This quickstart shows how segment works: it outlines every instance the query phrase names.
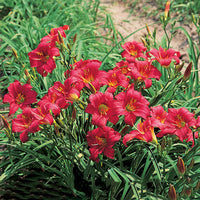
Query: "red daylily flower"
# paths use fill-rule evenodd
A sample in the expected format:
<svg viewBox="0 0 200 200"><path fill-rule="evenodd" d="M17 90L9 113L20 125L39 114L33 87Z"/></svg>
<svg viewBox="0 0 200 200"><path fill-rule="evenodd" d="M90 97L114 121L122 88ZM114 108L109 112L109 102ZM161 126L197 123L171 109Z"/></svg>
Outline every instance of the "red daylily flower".
<svg viewBox="0 0 200 200"><path fill-rule="evenodd" d="M137 126L137 130L134 130L130 132L131 133L125 135L123 139L123 143L126 147L127 146L127 142L133 140L135 138L141 140L143 140L147 142L152 142L152 141L156 143L157 145L157 140L156 136L154 132L154 128L151 122L151 120L152 119L148 118L143 122L140 122Z"/></svg>
<svg viewBox="0 0 200 200"><path fill-rule="evenodd" d="M130 62L124 61L123 60L121 61L117 63L116 62L116 67L113 68L113 70L117 71L121 71L121 73L127 76L129 76L132 70L133 66L135 67L134 63L130 63L132 64L128 63Z"/></svg>
<svg viewBox="0 0 200 200"><path fill-rule="evenodd" d="M47 109L48 110L53 110L51 111L55 114L53 115L57 115L60 113L60 109L62 108L66 109L69 105L69 103L73 104L74 101L77 101L80 96L80 94L79 90L74 87L71 86L71 82L67 79L64 84L64 85L60 82L55 82L53 86L48 90L48 94L43 97L38 103L40 105L45 104L45 106Z"/></svg>
<svg viewBox="0 0 200 200"><path fill-rule="evenodd" d="M91 131L88 131L87 138L88 145L90 148L89 147L90 155L91 153L90 159L96 162L100 162L99 161L98 155L102 153L109 158L114 159L114 149L112 148L115 144L115 143L119 141L121 137L120 133L109 127L107 127L101 128L99 127Z"/></svg>
<svg viewBox="0 0 200 200"><path fill-rule="evenodd" d="M55 91L55 88L54 90L52 86L50 89L49 87L48 93L38 102L38 106L39 105L41 106L43 103L48 110L52 110L52 111L54 115L58 115L60 112L62 107L63 108L67 108L69 104L67 104L65 100L64 95L63 95L60 93Z"/></svg>
<svg viewBox="0 0 200 200"><path fill-rule="evenodd" d="M155 49L152 50L148 52L147 53L148 56L151 57L150 54L154 56L155 58L150 59L153 60L157 60L160 64L162 66L165 68L168 68L169 67L172 60L173 58L176 62L175 65L179 64L180 60L179 57L180 59L180 52L176 51L172 49L171 48L166 50L161 47L159 47L159 50Z"/></svg>
<svg viewBox="0 0 200 200"><path fill-rule="evenodd" d="M90 88L90 85L94 85L93 86L97 91L103 85L107 83L105 78L106 72L104 71L99 70L101 63L100 61L92 60L82 61L82 60L76 63L75 63L73 67L76 67L70 72L71 78L70 76L72 83L77 84L78 81L79 87L80 88L86 87Z"/></svg>
<svg viewBox="0 0 200 200"><path fill-rule="evenodd" d="M150 112L149 106L148 108L149 103L141 94L140 92L136 91L135 91L133 87L132 87L128 89L126 93L124 92L119 93L116 97L117 101L117 103L116 112L120 115L124 115L125 117L124 121L125 121L126 124L133 126L137 117L141 117L145 119L149 116Z"/></svg>
<svg viewBox="0 0 200 200"><path fill-rule="evenodd" d="M29 140L28 135L28 133L34 133L40 130L39 125L39 120L38 120L34 117L32 108L28 107L26 107L22 112L22 114L18 115L17 114L17 118L12 120L12 131L15 132L21 132L20 136L20 140L23 142L27 142Z"/></svg>
<svg viewBox="0 0 200 200"><path fill-rule="evenodd" d="M157 68L152 65L151 64L150 62L146 61L135 61L135 66L134 70L131 71L131 77L136 81L144 81L145 85L145 88L147 88L151 87L152 83L151 79L149 78L154 78L158 80L159 80L162 74L161 73Z"/></svg>
<svg viewBox="0 0 200 200"><path fill-rule="evenodd" d="M89 60L82 60L81 58L81 60L73 64L73 66L71 66L71 68L76 70L77 69L84 69L86 67L91 67L91 69L93 65L94 67L99 69L101 65L101 62L98 60L93 60L87 59Z"/></svg>
<svg viewBox="0 0 200 200"><path fill-rule="evenodd" d="M161 129L165 121L168 114L164 109L162 106L154 106L156 107L151 107L151 109L150 113L152 117L151 118L152 125L155 127L157 127Z"/></svg>
<svg viewBox="0 0 200 200"><path fill-rule="evenodd" d="M13 83L12 82L8 88L8 92L10 92L4 96L3 102L6 103L10 103L10 110L9 115L12 114L14 114L19 108L23 109L28 106L29 106L33 103L37 102L36 98L37 94L36 92L32 90L32 86L30 84L26 84L22 85L18 80L15 80Z"/></svg>
<svg viewBox="0 0 200 200"><path fill-rule="evenodd" d="M116 124L118 121L119 120L118 115L116 112L115 106L115 102L111 93L105 92L106 93L97 92L96 94L92 94L89 98L90 102L84 111L90 114L92 114L92 123L99 126L105 126L108 120L114 124Z"/></svg>
<svg viewBox="0 0 200 200"><path fill-rule="evenodd" d="M190 128L191 127L196 125L196 120L194 119L194 115L185 108L183 108L177 109L171 108L168 110L168 114L165 121L163 126L161 127L161 131L156 135L159 137L161 137L168 134L178 136L181 141L186 140L187 140L187 142L194 140L192 138L192 132Z"/></svg>
<svg viewBox="0 0 200 200"><path fill-rule="evenodd" d="M55 47L51 47L49 43L47 43L41 42L36 49L28 53L29 58L31 67L36 67L39 74L41 74L43 77L47 76L48 73L52 73L52 72L56 67L55 61L54 61L53 57L55 56L59 56L59 49Z"/></svg>
<svg viewBox="0 0 200 200"><path fill-rule="evenodd" d="M106 75L106 79L108 83L107 84L109 87L107 89L108 92L114 93L116 90L118 86L122 86L123 88L127 88L129 84L129 80L125 75L120 72L122 71L117 71L111 70L109 71L108 71Z"/></svg>
<svg viewBox="0 0 200 200"><path fill-rule="evenodd" d="M72 84L70 79L66 79L64 83L65 89L65 96L66 100L72 103L73 105L73 102L78 100L80 96L80 90L76 88L76 86Z"/></svg>
<svg viewBox="0 0 200 200"><path fill-rule="evenodd" d="M67 25L63 25L65 26L62 26L58 28L52 28L49 35L46 36L41 39L41 42L45 42L46 43L50 42L51 44L51 46L55 46L55 42L60 43L59 38L58 31L59 31L62 37L66 38L65 30L69 30L69 26Z"/></svg>
<svg viewBox="0 0 200 200"><path fill-rule="evenodd" d="M140 57L145 58L147 57L144 54L144 53L147 49L148 48L144 47L143 43L140 43L135 41L132 42L126 42L123 46L122 44L122 48L125 50L120 54L123 55L121 56L126 58L126 61L130 62L134 62L136 58Z"/></svg>
<svg viewBox="0 0 200 200"><path fill-rule="evenodd" d="M39 124L44 125L42 124L47 124L52 125L54 120L52 115L50 114L49 110L49 106L46 106L46 104L41 104L39 107L35 108L32 109L32 114L36 120L37 119L39 122Z"/></svg>

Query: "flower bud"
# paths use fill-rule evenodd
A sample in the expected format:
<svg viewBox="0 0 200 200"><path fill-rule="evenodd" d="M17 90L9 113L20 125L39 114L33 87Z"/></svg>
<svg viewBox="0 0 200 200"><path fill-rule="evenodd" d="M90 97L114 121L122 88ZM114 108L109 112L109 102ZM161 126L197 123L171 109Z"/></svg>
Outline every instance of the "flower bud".
<svg viewBox="0 0 200 200"><path fill-rule="evenodd" d="M189 189L185 189L185 194L188 198L191 194L192 190L190 187Z"/></svg>
<svg viewBox="0 0 200 200"><path fill-rule="evenodd" d="M144 38L140 37L142 38L140 38L142 42L145 47L147 46L147 44Z"/></svg>
<svg viewBox="0 0 200 200"><path fill-rule="evenodd" d="M193 157L189 165L189 169L192 169L193 165L194 167L194 163L195 161Z"/></svg>
<svg viewBox="0 0 200 200"><path fill-rule="evenodd" d="M197 192L200 188L200 181L198 181L195 187L195 189Z"/></svg>
<svg viewBox="0 0 200 200"><path fill-rule="evenodd" d="M59 42L60 44L64 44L63 38L59 30L58 32L58 36Z"/></svg>
<svg viewBox="0 0 200 200"><path fill-rule="evenodd" d="M196 23L197 22L195 17L193 13L192 14L192 20L195 25Z"/></svg>
<svg viewBox="0 0 200 200"><path fill-rule="evenodd" d="M170 184L168 193L169 197L170 200L176 200L176 198L177 200L176 191L173 185Z"/></svg>
<svg viewBox="0 0 200 200"><path fill-rule="evenodd" d="M191 182L191 178L189 177L187 177L187 183L190 183Z"/></svg>
<svg viewBox="0 0 200 200"><path fill-rule="evenodd" d="M161 149L163 150L166 146L166 137L163 137L161 143Z"/></svg>
<svg viewBox="0 0 200 200"><path fill-rule="evenodd" d="M153 36L152 35L147 23L146 24L146 29L149 36Z"/></svg>
<svg viewBox="0 0 200 200"><path fill-rule="evenodd" d="M31 80L30 82L30 75L27 69L24 70L26 71L24 71L27 78L27 79L26 83L29 84L30 84Z"/></svg>
<svg viewBox="0 0 200 200"><path fill-rule="evenodd" d="M166 21L169 16L170 2L170 0L168 0L165 7L164 16L164 18Z"/></svg>
<svg viewBox="0 0 200 200"><path fill-rule="evenodd" d="M122 130L120 134L123 135L127 133L130 127L127 125L122 129Z"/></svg>
<svg viewBox="0 0 200 200"><path fill-rule="evenodd" d="M56 135L57 135L61 134L59 133L59 129L57 125L58 124L54 124L54 128Z"/></svg>
<svg viewBox="0 0 200 200"><path fill-rule="evenodd" d="M185 63L183 61L183 63L179 65L180 64L176 65L175 66L175 72L177 73L181 71Z"/></svg>
<svg viewBox="0 0 200 200"><path fill-rule="evenodd" d="M10 124L9 124L7 120L4 116L0 114L1 119L2 118L4 126L7 130L11 130Z"/></svg>
<svg viewBox="0 0 200 200"><path fill-rule="evenodd" d="M75 34L73 38L73 43L75 43L77 36L77 34Z"/></svg>
<svg viewBox="0 0 200 200"><path fill-rule="evenodd" d="M14 49L12 49L12 51L16 59L18 59L18 55L16 50Z"/></svg>
<svg viewBox="0 0 200 200"><path fill-rule="evenodd" d="M186 69L184 73L183 80L186 80L184 81L188 80L191 74L192 66L192 62L190 62Z"/></svg>
<svg viewBox="0 0 200 200"><path fill-rule="evenodd" d="M185 165L183 159L180 157L178 157L177 166L179 172L182 176L185 172Z"/></svg>

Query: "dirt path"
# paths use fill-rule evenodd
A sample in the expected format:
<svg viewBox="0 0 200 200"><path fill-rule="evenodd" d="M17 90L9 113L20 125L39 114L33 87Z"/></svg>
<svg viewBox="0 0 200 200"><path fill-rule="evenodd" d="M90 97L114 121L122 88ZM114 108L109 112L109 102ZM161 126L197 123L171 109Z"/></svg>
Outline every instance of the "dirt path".
<svg viewBox="0 0 200 200"><path fill-rule="evenodd" d="M159 17L152 16L148 17L146 17L144 12L143 11L144 6L149 8L149 12L153 12L157 9L153 2L145 0L140 1L140 2L133 14L130 14L130 10L127 5L124 4L124 3L112 0L100 0L100 5L105 7L108 12L111 13L111 16L118 32L124 37L128 36L131 33L148 24L149 27L151 32L153 32L155 27L157 29L156 40L159 45L161 41L164 35L165 35L160 22ZM188 55L187 50L189 47L186 37L182 31L178 30L175 36L172 40L171 43L171 47L175 50L180 51L181 55L181 59L187 63L185 64L189 63L189 59ZM189 32L193 39L193 40L197 41L198 38L195 30L195 26L192 24L184 24L177 23L175 27L182 26ZM141 42L141 37L146 35L147 33L146 28L144 28L127 39L126 41L131 41L135 40L136 41ZM168 32L169 34L170 32L170 26L167 26ZM163 9L160 13L164 12L164 7Z"/></svg>

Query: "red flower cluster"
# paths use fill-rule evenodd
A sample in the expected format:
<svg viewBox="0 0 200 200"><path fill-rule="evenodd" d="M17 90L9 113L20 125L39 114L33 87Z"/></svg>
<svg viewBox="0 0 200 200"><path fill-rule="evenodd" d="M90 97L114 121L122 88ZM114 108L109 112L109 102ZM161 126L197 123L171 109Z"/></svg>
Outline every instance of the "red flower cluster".
<svg viewBox="0 0 200 200"><path fill-rule="evenodd" d="M52 71L56 68L56 64L54 60L55 55L56 56L60 56L59 50L56 46L56 42L59 43L60 43L59 36L59 32L61 36L62 37L66 38L66 35L64 31L69 29L69 26L67 25L57 28L53 28L50 33L50 34L42 38L41 42L36 49L28 53L29 58L31 67L36 67L39 74L40 74L44 77L48 75L48 73L52 73Z"/></svg>
<svg viewBox="0 0 200 200"><path fill-rule="evenodd" d="M47 93L37 102L36 98L37 94L29 84L22 84L17 80L9 86L8 91L4 98L5 103L10 103L10 114L15 113L19 107L22 111L12 123L12 131L20 133L20 138L22 142L28 141L28 133L34 133L40 130L42 125L52 125L55 118L59 117L61 109L66 109L75 103L73 110L78 103L85 99L87 104L84 111L92 116L91 123L97 127L93 130L88 131L86 136L90 154L90 159L99 163L99 154L103 154L109 158L114 159L114 151L113 146L123 137L123 143L126 147L128 142L134 139L158 143L157 137L162 137L166 135L176 135L181 141L185 140L194 144L192 129L198 129L200 126L200 116L196 120L193 114L189 112L186 108L175 109L170 107L167 113L162 106L149 107L149 103L139 90L137 86L146 86L139 89L146 89L151 87L152 83L152 78L159 80L161 76L160 72L153 64L153 60L157 60L163 67L168 67L173 59L178 65L179 61L180 53L171 49L165 50L160 47L159 50L154 49L148 52L146 47L141 43L133 41L125 43L122 47L124 50L121 54L125 60L118 62L115 67L107 72L100 69L101 62L97 60L81 60L70 66L72 68L64 73L66 78L65 83L56 82L49 88ZM47 74L52 72L56 67L54 56L59 56L60 52L56 45L61 42L61 37L66 37L65 30L69 29L68 25L52 29L49 35L45 36L41 41L37 48L29 53L31 67L37 67L37 71L43 76L47 76ZM117 126L119 121L124 119L125 125L131 128L131 132L121 135L108 125L111 123ZM74 118L74 112L71 117ZM137 119L140 119L139 124Z"/></svg>

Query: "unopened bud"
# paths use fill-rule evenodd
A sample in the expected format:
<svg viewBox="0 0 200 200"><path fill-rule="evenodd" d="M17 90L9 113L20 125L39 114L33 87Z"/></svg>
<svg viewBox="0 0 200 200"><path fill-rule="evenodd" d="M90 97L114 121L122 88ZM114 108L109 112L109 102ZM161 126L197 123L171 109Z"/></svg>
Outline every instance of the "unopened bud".
<svg viewBox="0 0 200 200"><path fill-rule="evenodd" d="M166 137L163 137L161 143L161 150L163 150L166 146Z"/></svg>
<svg viewBox="0 0 200 200"><path fill-rule="evenodd" d="M64 44L63 38L59 30L58 32L58 36L59 42L60 44Z"/></svg>
<svg viewBox="0 0 200 200"><path fill-rule="evenodd" d="M200 188L200 181L198 181L195 187L195 190L199 190Z"/></svg>
<svg viewBox="0 0 200 200"><path fill-rule="evenodd" d="M170 200L176 200L176 198L177 200L176 191L173 185L170 184L168 193L169 197Z"/></svg>
<svg viewBox="0 0 200 200"><path fill-rule="evenodd" d="M168 138L167 140L167 144L170 148L172 144L172 139L170 138Z"/></svg>
<svg viewBox="0 0 200 200"><path fill-rule="evenodd" d="M192 14L192 20L195 25L196 23L196 19L193 13Z"/></svg>
<svg viewBox="0 0 200 200"><path fill-rule="evenodd" d="M73 38L73 43L75 43L77 36L77 34L75 34Z"/></svg>
<svg viewBox="0 0 200 200"><path fill-rule="evenodd" d="M71 50L71 48L69 44L67 44L68 49Z"/></svg>
<svg viewBox="0 0 200 200"><path fill-rule="evenodd" d="M54 124L54 128L56 135L57 135L61 134L59 133L59 129L57 124Z"/></svg>
<svg viewBox="0 0 200 200"><path fill-rule="evenodd" d="M190 183L191 182L191 178L189 177L187 177L187 183Z"/></svg>
<svg viewBox="0 0 200 200"><path fill-rule="evenodd" d="M127 133L129 129L129 126L127 124L122 130L120 134L123 135Z"/></svg>
<svg viewBox="0 0 200 200"><path fill-rule="evenodd" d="M146 24L146 29L149 36L152 36L151 32L148 26L148 24Z"/></svg>
<svg viewBox="0 0 200 200"><path fill-rule="evenodd" d="M18 59L18 55L16 50L12 48L12 51L16 59Z"/></svg>
<svg viewBox="0 0 200 200"><path fill-rule="evenodd" d="M140 38L142 42L145 47L147 46L147 44L144 38L140 37L142 38Z"/></svg>
<svg viewBox="0 0 200 200"><path fill-rule="evenodd" d="M192 189L191 188L189 189L185 189L185 195L188 197L191 195Z"/></svg>
<svg viewBox="0 0 200 200"><path fill-rule="evenodd" d="M27 69L25 69L25 74L27 77L27 82L25 83L30 84L30 75Z"/></svg>
<svg viewBox="0 0 200 200"><path fill-rule="evenodd" d="M169 16L170 2L170 0L168 0L165 7L164 16L164 17L166 21Z"/></svg>
<svg viewBox="0 0 200 200"><path fill-rule="evenodd" d="M182 77L181 79L180 77L176 83L176 85L180 83L182 81Z"/></svg>
<svg viewBox="0 0 200 200"><path fill-rule="evenodd" d="M10 124L9 124L7 120L4 116L0 114L1 119L2 118L4 126L6 129L11 130Z"/></svg>
<svg viewBox="0 0 200 200"><path fill-rule="evenodd" d="M179 172L182 176L185 172L185 165L183 159L180 157L178 157L177 166Z"/></svg>
<svg viewBox="0 0 200 200"><path fill-rule="evenodd" d="M184 61L183 63L179 65L180 64L176 65L175 66L175 71L176 73L181 71L184 65Z"/></svg>
<svg viewBox="0 0 200 200"><path fill-rule="evenodd" d="M186 80L184 81L188 80L191 74L192 66L192 62L190 62L186 69L184 73L183 80Z"/></svg>
<svg viewBox="0 0 200 200"><path fill-rule="evenodd" d="M192 169L192 166L193 168L195 161L193 157L189 165L189 169Z"/></svg>

